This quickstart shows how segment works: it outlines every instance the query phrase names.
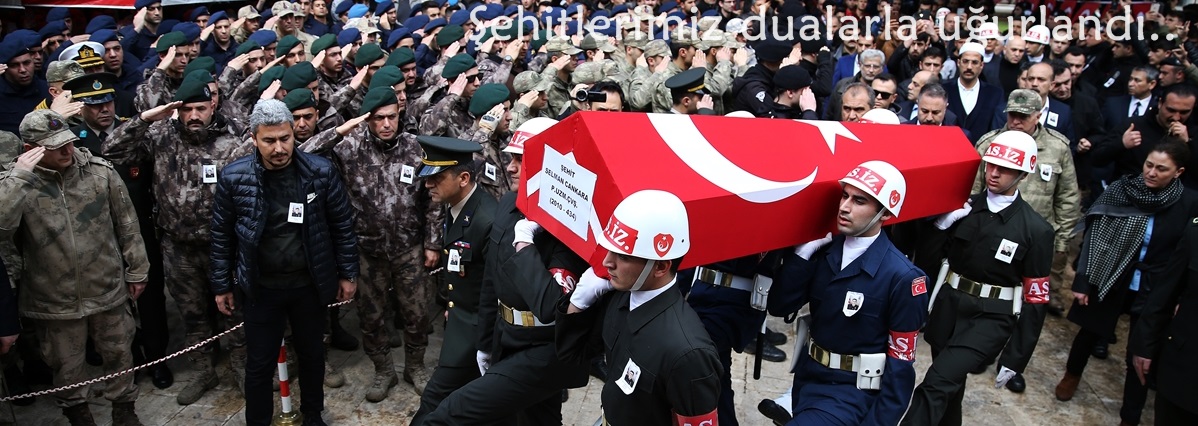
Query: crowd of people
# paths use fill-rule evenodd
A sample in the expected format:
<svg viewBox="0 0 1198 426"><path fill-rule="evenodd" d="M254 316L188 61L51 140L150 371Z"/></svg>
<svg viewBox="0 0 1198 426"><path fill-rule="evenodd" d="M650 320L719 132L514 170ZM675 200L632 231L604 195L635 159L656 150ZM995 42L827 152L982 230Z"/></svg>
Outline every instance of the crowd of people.
<svg viewBox="0 0 1198 426"><path fill-rule="evenodd" d="M227 366L246 401L246 424L269 425L280 339L296 354L303 425L323 425L324 387L341 387L348 379L326 360L328 350L363 351L374 366L364 400L383 404L397 385L421 397L411 424L561 424L565 390L603 379L604 424L738 424L730 371L734 351L782 363L787 335L764 327L768 314L798 322L793 388L757 408L778 424L961 424L966 377L993 371L996 384L1019 394L1046 315L1063 316L1079 326L1054 397L1071 401L1090 357L1105 359L1115 341L1128 345L1120 424L1139 425L1149 389L1156 389L1156 424L1198 424L1191 363L1198 256L1198 199L1189 132L1198 95L1198 8L1164 0L1144 8L1119 0L1080 13L1057 2L938 0L669 0L459 1L278 0L164 8L160 0L135 0L133 14L53 7L32 29L7 28L0 44L0 268L0 359L10 395L88 380L86 362L111 373L163 358L170 346L197 347L184 356L194 379L178 386L166 362L137 373L160 389L173 388L179 405L195 404L221 381L216 367ZM841 180L834 235L792 247L680 270L689 247L719 242L691 241L686 204L667 191L632 193L617 206L597 243L609 252L598 270L517 209L525 141L578 111L689 114L958 127L960 140L919 143L971 143L983 160L963 207L933 218L901 217L909 189L902 171L886 161L862 162ZM136 375L124 374L106 381L114 425L139 425ZM84 386L52 395L72 425L95 425ZM424 364L434 322L446 324L437 365ZM171 335L166 326L167 290L183 320L183 336ZM915 360L919 334L932 347L932 360ZM346 330L339 322L347 310L357 311L359 330ZM1121 315L1130 314L1130 335L1114 335ZM917 387L914 363L932 363Z"/></svg>

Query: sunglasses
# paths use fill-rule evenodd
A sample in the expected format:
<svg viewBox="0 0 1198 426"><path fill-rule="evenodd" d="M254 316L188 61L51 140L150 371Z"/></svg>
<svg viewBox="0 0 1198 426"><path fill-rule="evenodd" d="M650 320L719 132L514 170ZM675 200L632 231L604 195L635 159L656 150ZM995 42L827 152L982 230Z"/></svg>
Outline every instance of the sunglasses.
<svg viewBox="0 0 1198 426"><path fill-rule="evenodd" d="M890 99L893 95L893 93L875 90L876 96L884 100L886 99Z"/></svg>

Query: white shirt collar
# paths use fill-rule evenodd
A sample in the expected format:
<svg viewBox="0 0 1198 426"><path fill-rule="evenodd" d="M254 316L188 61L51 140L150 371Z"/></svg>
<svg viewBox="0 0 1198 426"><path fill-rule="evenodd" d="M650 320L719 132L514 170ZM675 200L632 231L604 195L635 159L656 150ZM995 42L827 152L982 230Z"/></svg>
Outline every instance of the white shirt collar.
<svg viewBox="0 0 1198 426"><path fill-rule="evenodd" d="M630 311L633 310L663 293L674 286L677 277L676 275L670 282L658 289L641 291L631 291L629 305Z"/></svg>
<svg viewBox="0 0 1198 426"><path fill-rule="evenodd" d="M843 252L841 266L841 271L864 253L877 239L880 233L869 237L858 237L846 236L843 248Z"/></svg>
<svg viewBox="0 0 1198 426"><path fill-rule="evenodd" d="M988 209L993 213L997 213L1001 211L1012 204L1018 195L1018 189L1014 194L1007 196L994 193L990 191L986 191L986 198Z"/></svg>

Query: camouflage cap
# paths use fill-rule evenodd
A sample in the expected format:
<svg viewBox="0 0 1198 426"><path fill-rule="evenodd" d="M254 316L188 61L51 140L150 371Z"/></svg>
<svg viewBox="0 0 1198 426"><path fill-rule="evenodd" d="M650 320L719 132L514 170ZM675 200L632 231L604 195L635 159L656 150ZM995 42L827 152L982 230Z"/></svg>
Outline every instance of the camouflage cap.
<svg viewBox="0 0 1198 426"><path fill-rule="evenodd" d="M544 92L548 91L552 86L552 82L547 79L541 78L540 74L534 71L525 71L520 73L514 78L513 85L513 89L519 94L523 94L533 90Z"/></svg>
<svg viewBox="0 0 1198 426"><path fill-rule="evenodd" d="M545 46L547 53L563 53L569 55L575 55L581 52L582 50L572 44L568 38L560 37L550 38Z"/></svg>
<svg viewBox="0 0 1198 426"><path fill-rule="evenodd" d="M607 38L608 37L596 33L592 33L583 38L583 39L580 43L579 48L583 50L595 50L597 49L607 53L615 52L616 48Z"/></svg>
<svg viewBox="0 0 1198 426"><path fill-rule="evenodd" d="M603 68L603 64L598 62L586 62L577 66L571 74L571 79L573 84L593 84L604 79L605 75Z"/></svg>
<svg viewBox="0 0 1198 426"><path fill-rule="evenodd" d="M637 31L630 33L622 39L625 45L644 50L650 39L645 33Z"/></svg>
<svg viewBox="0 0 1198 426"><path fill-rule="evenodd" d="M46 79L48 83L65 82L74 78L85 74L85 72L80 64L72 60L62 60L58 61L52 61L48 66L46 72Z"/></svg>
<svg viewBox="0 0 1198 426"><path fill-rule="evenodd" d="M18 136L8 131L0 131L0 163L9 163L22 153L22 142Z"/></svg>
<svg viewBox="0 0 1198 426"><path fill-rule="evenodd" d="M714 48L727 47L726 42L725 33L718 29L712 29L705 32L701 35L696 47L704 51Z"/></svg>
<svg viewBox="0 0 1198 426"><path fill-rule="evenodd" d="M49 109L33 110L24 117L19 126L19 130L22 140L28 144L41 146L52 151L79 139L70 129L65 119L57 113Z"/></svg>
<svg viewBox="0 0 1198 426"><path fill-rule="evenodd" d="M697 45L699 41L696 34L692 28L679 28L672 32L671 32L669 37L671 45L684 47Z"/></svg>
<svg viewBox="0 0 1198 426"><path fill-rule="evenodd" d="M659 56L670 57L670 49L664 40L657 39L648 42L645 47L644 52L644 56L649 57L655 57Z"/></svg>
<svg viewBox="0 0 1198 426"><path fill-rule="evenodd" d="M1010 94L1005 112L1013 112L1021 114L1028 115L1038 112L1043 108L1043 104L1041 96L1037 92L1027 89L1017 89Z"/></svg>
<svg viewBox="0 0 1198 426"><path fill-rule="evenodd" d="M745 44L739 41L736 34L726 32L724 33L725 41L724 47L734 49L740 49L745 47Z"/></svg>

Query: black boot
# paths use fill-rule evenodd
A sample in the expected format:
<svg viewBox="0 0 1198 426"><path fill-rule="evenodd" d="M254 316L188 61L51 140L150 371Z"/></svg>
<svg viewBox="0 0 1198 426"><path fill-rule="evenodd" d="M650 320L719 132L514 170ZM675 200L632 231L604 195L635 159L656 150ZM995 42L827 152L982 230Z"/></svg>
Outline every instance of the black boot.
<svg viewBox="0 0 1198 426"><path fill-rule="evenodd" d="M759 412L771 420L777 425L783 425L790 421L792 417L789 411L777 404L774 400L768 399L763 399L757 407Z"/></svg>
<svg viewBox="0 0 1198 426"><path fill-rule="evenodd" d="M766 331L766 341L771 344L777 346L784 345L787 341L787 335L783 333L777 332L771 329L767 328Z"/></svg>
<svg viewBox="0 0 1198 426"><path fill-rule="evenodd" d="M762 360L773 362L782 362L786 360L786 353L767 341L763 346L762 355ZM750 354L756 354L756 337L744 348L743 352Z"/></svg>
<svg viewBox="0 0 1198 426"><path fill-rule="evenodd" d="M1104 342L1096 343L1092 351L1092 356L1097 359L1104 360L1109 357L1109 348L1108 343Z"/></svg>
<svg viewBox="0 0 1198 426"><path fill-rule="evenodd" d="M1022 374L1017 373L1005 384L1006 388L1012 392L1017 393L1023 393L1026 388L1026 384Z"/></svg>
<svg viewBox="0 0 1198 426"><path fill-rule="evenodd" d="M174 380L173 373L165 363L160 363L149 368L152 383L159 389L166 389L173 385Z"/></svg>

